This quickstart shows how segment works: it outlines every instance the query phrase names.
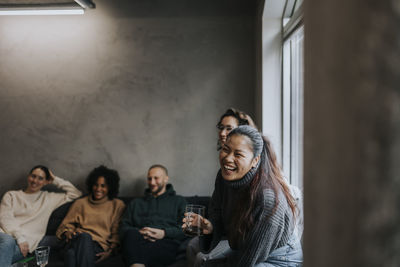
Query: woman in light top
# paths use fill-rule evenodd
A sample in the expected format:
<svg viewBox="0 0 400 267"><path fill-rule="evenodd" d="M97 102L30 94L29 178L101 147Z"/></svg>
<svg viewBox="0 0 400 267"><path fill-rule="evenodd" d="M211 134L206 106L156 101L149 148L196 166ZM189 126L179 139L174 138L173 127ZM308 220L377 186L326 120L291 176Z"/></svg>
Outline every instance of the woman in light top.
<svg viewBox="0 0 400 267"><path fill-rule="evenodd" d="M45 166L39 165L32 168L27 177L27 187L23 190L5 192L0 205L0 266L5 267L9 266L13 263L22 259L29 253L33 252L39 245L46 245L44 239L41 243L41 241L45 234L47 225L51 214L56 208L69 201L71 201L81 196L81 192L69 182L53 175ZM42 187L49 184L51 184L66 192L60 193L41 191Z"/></svg>
<svg viewBox="0 0 400 267"><path fill-rule="evenodd" d="M302 248L298 237L295 231L296 203L290 192L289 187L284 179L275 154L268 139L264 137L252 127L246 126L239 126L230 132L220 152L219 159L221 169L218 173L209 209L209 219L200 217L201 224L197 226L202 228L204 234L201 238L203 251L210 251L216 246L223 236L227 237L230 249L224 252L223 258L205 261L205 266L236 266L240 267L255 266L259 267L288 266L302 266ZM196 215L191 215L194 220L191 219L188 223L198 222ZM181 227L186 228L186 217L183 226Z"/></svg>
<svg viewBox="0 0 400 267"><path fill-rule="evenodd" d="M64 260L64 266L71 267L94 267L95 263L103 260L110 256L113 251L119 246L118 232L118 228L121 217L125 208L125 204L120 200L116 198L119 190L119 182L120 178L118 172L104 166L100 166L91 171L86 180L86 185L89 192L89 195L74 202L63 221L58 228L56 234L59 239L65 239L67 243Z"/></svg>
<svg viewBox="0 0 400 267"><path fill-rule="evenodd" d="M256 129L257 129L257 127L251 117L247 114L239 110L232 108L228 108L225 112L220 118L219 122L217 123L218 135L218 151L222 147L225 142L228 135L233 129L241 125L247 125L251 126Z"/></svg>

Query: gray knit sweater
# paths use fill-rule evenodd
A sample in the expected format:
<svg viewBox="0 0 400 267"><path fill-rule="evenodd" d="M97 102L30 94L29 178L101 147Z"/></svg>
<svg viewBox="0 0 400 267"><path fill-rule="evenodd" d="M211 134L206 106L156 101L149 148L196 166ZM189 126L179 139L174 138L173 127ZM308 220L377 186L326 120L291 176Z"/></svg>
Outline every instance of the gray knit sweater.
<svg viewBox="0 0 400 267"><path fill-rule="evenodd" d="M282 191L278 190L278 205L273 216L272 214L275 204L275 195L272 189L265 189L263 196L258 201L255 209L253 215L255 219L253 228L247 235L246 239L239 244L234 244L233 237L236 233L230 229L232 220L233 210L240 204L238 200L240 190L246 189L254 176L256 170L251 170L242 179L235 181L225 181L219 172L216 179L215 186L209 208L209 219L213 225L213 234L202 237L201 244L203 251L207 252L211 250L216 246L223 236L227 236L230 246L235 251L227 260L225 265L230 266L238 266L242 267L249 266L253 266L258 263L266 261L270 253L274 250L285 245L289 239L293 231L294 225L292 212Z"/></svg>

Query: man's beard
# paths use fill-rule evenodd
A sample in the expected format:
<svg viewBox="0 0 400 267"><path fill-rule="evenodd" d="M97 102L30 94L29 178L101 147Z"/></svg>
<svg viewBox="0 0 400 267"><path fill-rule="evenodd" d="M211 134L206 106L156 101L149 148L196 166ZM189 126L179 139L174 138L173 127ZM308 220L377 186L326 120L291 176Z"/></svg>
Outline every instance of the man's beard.
<svg viewBox="0 0 400 267"><path fill-rule="evenodd" d="M162 191L165 185L157 185L157 188L153 191L151 188L150 190L153 195L158 195L160 191L161 192Z"/></svg>

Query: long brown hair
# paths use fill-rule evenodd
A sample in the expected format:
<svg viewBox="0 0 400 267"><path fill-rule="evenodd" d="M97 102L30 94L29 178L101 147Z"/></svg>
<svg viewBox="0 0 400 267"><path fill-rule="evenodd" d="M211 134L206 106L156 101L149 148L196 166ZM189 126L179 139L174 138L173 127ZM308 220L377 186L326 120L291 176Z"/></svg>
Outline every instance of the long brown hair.
<svg viewBox="0 0 400 267"><path fill-rule="evenodd" d="M290 207L294 217L296 213L296 203L285 180L277 159L276 155L268 138L261 135L258 131L251 127L247 126L241 126L234 129L228 136L228 138L233 135L240 135L248 137L251 142L251 146L255 157L260 156L260 162L254 177L248 186L241 189L238 203L238 207L233 215L232 227L230 231L236 233L231 235L235 239L234 243L243 241L255 223L254 211L257 207L257 205L263 197L263 191L266 189L272 189L275 196L275 203L272 211L271 216L276 212L277 207L279 204L278 195L279 191L282 191Z"/></svg>

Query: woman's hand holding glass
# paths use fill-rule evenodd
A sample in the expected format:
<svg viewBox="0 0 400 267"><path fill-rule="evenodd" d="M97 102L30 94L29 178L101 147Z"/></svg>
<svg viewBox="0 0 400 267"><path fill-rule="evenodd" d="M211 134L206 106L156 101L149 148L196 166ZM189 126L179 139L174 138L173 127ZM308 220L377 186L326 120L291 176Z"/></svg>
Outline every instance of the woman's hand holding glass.
<svg viewBox="0 0 400 267"><path fill-rule="evenodd" d="M198 214L191 212L186 212L184 215L182 228L185 233L186 231L187 233L186 228L191 227L197 227L201 229L202 234L210 234L213 232L213 228L212 224L209 220Z"/></svg>

